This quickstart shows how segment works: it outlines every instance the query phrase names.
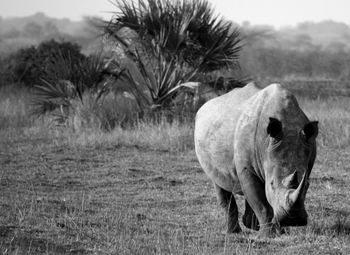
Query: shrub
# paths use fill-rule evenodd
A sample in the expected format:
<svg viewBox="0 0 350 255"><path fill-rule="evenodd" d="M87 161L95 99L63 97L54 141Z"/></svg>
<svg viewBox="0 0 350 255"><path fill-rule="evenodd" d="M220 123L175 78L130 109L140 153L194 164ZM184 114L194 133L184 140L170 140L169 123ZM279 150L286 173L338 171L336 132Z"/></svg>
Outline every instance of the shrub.
<svg viewBox="0 0 350 255"><path fill-rule="evenodd" d="M30 87L40 83L42 79L52 76L52 70L56 70L57 66L56 59L62 55L70 59L71 65L70 67L78 65L86 58L80 51L80 46L74 43L68 42L59 42L52 40L43 42L36 47L32 46L27 48L21 49L8 57L9 64L8 69L9 74L14 82L18 82Z"/></svg>
<svg viewBox="0 0 350 255"><path fill-rule="evenodd" d="M45 71L45 76L40 79L40 83L34 86L34 97L32 101L32 114L37 115L44 115L49 114L51 118L56 124L63 125L71 125L78 129L82 126L87 127L98 127L107 130L113 129L115 125L124 123L130 114L122 111L124 109L118 101L121 101L111 89L116 80L123 75L123 71L118 69L118 65L113 65L114 69L110 69L111 64L105 64L103 53L89 56L79 61L72 61L70 54L65 55L65 52L58 52L52 59L52 65ZM113 76L113 82L109 82L107 77Z"/></svg>
<svg viewBox="0 0 350 255"><path fill-rule="evenodd" d="M93 93L85 93L82 101L75 100L72 104L74 111L69 120L71 126L77 131L84 129L100 129L108 131L112 130L117 126L122 127L133 126L137 121L136 110L137 106L135 101L126 97L121 94L116 94L112 92L105 93L99 97Z"/></svg>
<svg viewBox="0 0 350 255"><path fill-rule="evenodd" d="M7 67L8 74L12 82L18 82L23 83L29 86L35 83L40 72L40 67L36 47L32 46L27 48L21 49L16 52L8 57L9 63Z"/></svg>
<svg viewBox="0 0 350 255"><path fill-rule="evenodd" d="M8 85L12 80L10 76L10 72L9 74L8 69L7 59L3 58L0 55L0 88L6 86L4 85Z"/></svg>

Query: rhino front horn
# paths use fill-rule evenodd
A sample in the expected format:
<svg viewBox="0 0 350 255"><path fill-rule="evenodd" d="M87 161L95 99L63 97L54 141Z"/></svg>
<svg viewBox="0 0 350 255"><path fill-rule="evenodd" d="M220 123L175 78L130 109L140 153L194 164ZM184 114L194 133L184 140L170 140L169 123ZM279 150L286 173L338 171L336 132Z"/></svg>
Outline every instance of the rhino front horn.
<svg viewBox="0 0 350 255"><path fill-rule="evenodd" d="M302 197L305 192L306 181L307 177L306 177L307 175L305 171L302 178L302 179L297 189L293 191L290 195L290 200L291 204L295 204L298 200L299 199ZM294 176L294 173L293 174Z"/></svg>

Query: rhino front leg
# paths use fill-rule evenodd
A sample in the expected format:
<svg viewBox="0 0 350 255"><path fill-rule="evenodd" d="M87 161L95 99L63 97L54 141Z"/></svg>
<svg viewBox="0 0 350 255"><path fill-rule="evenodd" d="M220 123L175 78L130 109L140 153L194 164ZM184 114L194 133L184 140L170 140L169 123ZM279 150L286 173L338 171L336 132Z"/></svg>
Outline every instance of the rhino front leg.
<svg viewBox="0 0 350 255"><path fill-rule="evenodd" d="M240 173L239 177L242 189L247 202L258 220L259 224L258 226L259 230L259 237L268 237L274 235L276 232L276 226L272 222L273 215L273 211L266 198L265 192L265 188L264 184L253 172L253 171L245 167ZM252 215L251 214L248 210L248 215ZM247 220L244 224L248 223Z"/></svg>
<svg viewBox="0 0 350 255"><path fill-rule="evenodd" d="M238 208L234 197L232 193L223 189L214 183L215 188L217 195L218 201L220 205L220 206L224 208L227 220L227 232L230 233L237 233L241 231L238 220Z"/></svg>
<svg viewBox="0 0 350 255"><path fill-rule="evenodd" d="M258 219L256 216L254 212L247 201L246 199L245 202L245 212L242 218L243 224L248 228L258 231L259 229L259 224Z"/></svg>

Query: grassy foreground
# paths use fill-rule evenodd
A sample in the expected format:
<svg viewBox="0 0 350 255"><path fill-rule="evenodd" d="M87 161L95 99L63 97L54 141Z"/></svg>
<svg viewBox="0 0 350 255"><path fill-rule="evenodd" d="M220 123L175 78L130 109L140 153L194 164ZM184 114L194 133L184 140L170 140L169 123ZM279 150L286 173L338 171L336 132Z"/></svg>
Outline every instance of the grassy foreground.
<svg viewBox="0 0 350 255"><path fill-rule="evenodd" d="M0 93L0 252L4 254L350 254L350 111L349 99L333 98L312 101L301 98L300 103L310 117L320 121L319 147L306 203L310 219L307 227L287 228L287 234L271 239L256 239L256 232L245 229L239 235L226 235L224 231L225 221L224 214L217 205L212 184L198 165L193 149L192 124L164 123L158 126L143 122L136 128L129 130L116 129L108 133L97 130L73 130L54 127L46 120L35 120L28 117L27 96L22 93ZM237 200L242 215L244 208L243 199L239 196Z"/></svg>

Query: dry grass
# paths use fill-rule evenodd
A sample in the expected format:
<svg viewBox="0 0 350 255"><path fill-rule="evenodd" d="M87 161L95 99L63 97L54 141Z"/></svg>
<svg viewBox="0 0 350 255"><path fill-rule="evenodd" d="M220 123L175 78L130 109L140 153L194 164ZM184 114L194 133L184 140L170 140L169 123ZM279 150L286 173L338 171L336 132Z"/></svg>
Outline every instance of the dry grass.
<svg viewBox="0 0 350 255"><path fill-rule="evenodd" d="M309 226L287 229L287 234L271 239L256 239L256 232L245 229L240 235L225 235L224 230L224 214L217 205L212 185L199 166L193 151L191 125L162 122L160 126L144 122L130 130L116 129L111 132L104 132L95 128L75 130L54 127L46 120L35 120L28 117L27 96L21 93L14 94L0 91L0 164L0 250L2 254L350 254L350 219L349 188L350 176L349 101L344 99L300 100L301 104L311 119L317 119L320 123L319 149L306 202L310 218ZM238 197L239 209L244 207L243 199Z"/></svg>
<svg viewBox="0 0 350 255"><path fill-rule="evenodd" d="M161 123L157 124L146 122L139 122L136 126L129 129L116 128L110 132L101 132L100 130L92 129L86 129L77 135L70 133L67 137L69 140L69 144L85 146L103 146L107 145L122 146L128 146L126 147L135 146L141 148L147 148L152 150L171 151L175 152L178 151L185 151L193 147L193 129L191 125L186 124L182 124L177 121L175 121L171 124L165 121L161 121Z"/></svg>

